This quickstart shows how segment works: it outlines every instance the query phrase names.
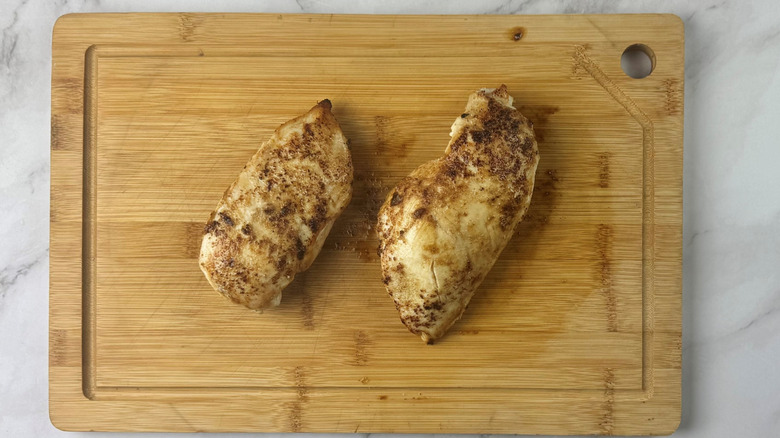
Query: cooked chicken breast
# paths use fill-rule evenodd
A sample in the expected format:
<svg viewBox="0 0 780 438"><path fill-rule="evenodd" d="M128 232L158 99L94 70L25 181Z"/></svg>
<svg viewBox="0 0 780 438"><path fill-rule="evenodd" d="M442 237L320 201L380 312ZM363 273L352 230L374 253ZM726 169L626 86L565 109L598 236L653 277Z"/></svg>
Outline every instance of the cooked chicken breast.
<svg viewBox="0 0 780 438"><path fill-rule="evenodd" d="M347 141L331 111L331 101L323 100L308 112L280 126L269 140L260 147L225 193L206 225L199 258L200 266L211 286L234 302L258 311L279 304L283 290L293 279L297 273L308 269L320 251L335 220L347 206L352 196L353 167Z"/></svg>
<svg viewBox="0 0 780 438"><path fill-rule="evenodd" d="M404 323L410 331L429 343L441 337L461 316L475 292L498 258L530 204L539 154L531 122L512 106L512 98L504 85L497 89L483 89L471 94L464 113L452 124L451 139L443 157L421 165L390 192L378 215L379 249L385 285Z"/></svg>

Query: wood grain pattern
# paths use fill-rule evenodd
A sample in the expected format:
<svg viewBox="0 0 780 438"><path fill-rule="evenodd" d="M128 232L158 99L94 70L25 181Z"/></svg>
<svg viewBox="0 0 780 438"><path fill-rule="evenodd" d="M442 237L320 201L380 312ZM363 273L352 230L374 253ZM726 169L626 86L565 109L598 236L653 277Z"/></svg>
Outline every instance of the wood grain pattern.
<svg viewBox="0 0 780 438"><path fill-rule="evenodd" d="M50 415L55 426L68 430L488 433L565 434L666 434L676 429L680 415L683 27L678 17L667 15L572 16L352 16L233 14L94 14L64 16L55 25L53 46L50 322ZM418 165L442 154L451 124L473 90L506 83L520 110L534 122L542 155L530 212L459 323L435 346L425 346L402 326L380 279L374 226L377 209L389 189ZM354 200L336 224L317 261L285 291L281 307L258 315L226 301L211 289L196 265L201 233L207 216L246 161L279 124L303 112L321 98L329 98L352 148L355 171ZM629 78L619 69L621 51L637 41L651 47L657 60L653 73L642 81Z"/></svg>

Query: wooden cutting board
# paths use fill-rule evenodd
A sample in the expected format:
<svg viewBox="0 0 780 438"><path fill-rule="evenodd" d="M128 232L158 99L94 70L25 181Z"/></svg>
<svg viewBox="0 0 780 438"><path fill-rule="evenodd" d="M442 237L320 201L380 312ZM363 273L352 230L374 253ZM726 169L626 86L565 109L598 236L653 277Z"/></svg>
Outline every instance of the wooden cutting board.
<svg viewBox="0 0 780 438"><path fill-rule="evenodd" d="M64 16L55 25L53 41L50 326L50 410L53 424L65 430L488 433L559 434L669 434L680 420L683 24L673 15L557 16L362 16L231 14L96 14ZM440 342L429 347L405 330L381 282L374 222L381 201L394 184L420 164L443 154L451 124L475 89L507 84L518 108L535 123L541 157L532 204L526 218L462 318ZM196 265L202 230L210 212L251 155L279 124L305 111L322 98L329 98L352 147L355 171L354 200L336 224L315 264L285 291L281 307L258 314L232 304L212 290ZM634 43L644 44L656 59L651 76L632 80L620 68L621 53Z"/></svg>

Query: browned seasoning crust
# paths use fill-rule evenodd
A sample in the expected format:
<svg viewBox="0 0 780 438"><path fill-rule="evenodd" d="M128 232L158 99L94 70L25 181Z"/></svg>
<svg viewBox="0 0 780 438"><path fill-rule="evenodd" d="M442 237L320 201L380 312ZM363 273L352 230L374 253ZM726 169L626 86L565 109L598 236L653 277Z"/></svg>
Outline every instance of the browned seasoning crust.
<svg viewBox="0 0 780 438"><path fill-rule="evenodd" d="M347 206L352 196L353 167L347 141L331 111L331 101L323 100L305 114L281 125L269 140L260 147L225 193L205 226L199 261L201 268L213 288L234 302L255 310L260 310L279 303L281 292L293 279L296 274L308 268L317 256L335 220Z"/></svg>
<svg viewBox="0 0 780 438"><path fill-rule="evenodd" d="M465 112L458 117L452 127L451 140L442 157L422 165L399 183L388 195L378 217L379 247L384 283L398 310L402 321L412 333L419 335L426 343L440 338L463 313L470 300L506 245L530 204L539 154L531 122L512 106L512 99L504 85L497 89L477 91L470 96Z"/></svg>

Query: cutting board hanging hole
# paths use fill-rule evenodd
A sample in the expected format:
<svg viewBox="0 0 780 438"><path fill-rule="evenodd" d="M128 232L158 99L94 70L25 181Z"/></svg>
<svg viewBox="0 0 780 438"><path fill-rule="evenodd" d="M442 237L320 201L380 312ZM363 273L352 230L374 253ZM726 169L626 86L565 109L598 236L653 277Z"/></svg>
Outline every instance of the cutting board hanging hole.
<svg viewBox="0 0 780 438"><path fill-rule="evenodd" d="M649 47L643 44L634 44L627 47L622 54L621 59L621 69L630 77L636 79L641 79L650 75L655 67L655 54Z"/></svg>

